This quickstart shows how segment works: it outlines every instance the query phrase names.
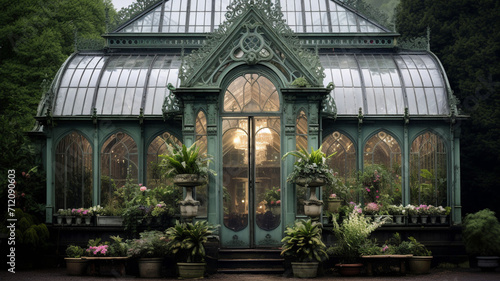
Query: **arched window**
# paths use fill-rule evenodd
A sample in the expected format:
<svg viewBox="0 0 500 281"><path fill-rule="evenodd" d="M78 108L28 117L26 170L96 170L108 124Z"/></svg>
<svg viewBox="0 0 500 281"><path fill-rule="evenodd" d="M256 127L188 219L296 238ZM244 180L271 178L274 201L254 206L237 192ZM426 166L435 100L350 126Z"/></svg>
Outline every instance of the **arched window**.
<svg viewBox="0 0 500 281"><path fill-rule="evenodd" d="M336 131L324 138L322 145L322 151L327 155L335 154L330 158L328 163L331 169L334 171L334 175L340 180L334 189L327 190L327 193L340 193L339 196L346 196L346 198L341 198L348 201L354 201L355 194L342 194L346 189L344 185L351 186L354 182L356 178L356 149L352 141L345 135L337 131Z"/></svg>
<svg viewBox="0 0 500 281"><path fill-rule="evenodd" d="M138 174L138 150L135 141L127 133L119 132L109 137L104 143L101 150L101 204L106 205L112 199L113 193L116 189L125 185L127 177L130 177L133 181L137 182Z"/></svg>
<svg viewBox="0 0 500 281"><path fill-rule="evenodd" d="M175 143L180 145L181 143L176 137L165 131L164 133L156 137L151 143L148 148L147 163L147 186L153 188L161 184L167 184L167 180L162 176L160 166L161 160L159 156L167 153L167 143Z"/></svg>
<svg viewBox="0 0 500 281"><path fill-rule="evenodd" d="M92 206L92 180L93 176L92 163L92 147L89 141L84 136L74 131L61 139L56 148L55 186L55 209L60 209L88 207Z"/></svg>
<svg viewBox="0 0 500 281"><path fill-rule="evenodd" d="M425 132L417 137L413 142L411 148L410 171L410 200L412 204L429 204L437 206L441 205L446 207L447 201L447 158L445 146L443 140L435 134L430 132Z"/></svg>
<svg viewBox="0 0 500 281"><path fill-rule="evenodd" d="M207 153L207 120L205 114L201 111L199 111L196 118L195 130L197 146L201 147L200 148L200 154L204 154ZM200 205L198 209L198 216L207 216L207 204L208 200L207 193L207 189L208 185L196 187L196 200L200 201Z"/></svg>
<svg viewBox="0 0 500 281"><path fill-rule="evenodd" d="M300 111L297 117L296 122L296 149L299 150L303 148L308 150L308 121L307 116L304 111ZM297 211L297 215L304 215L304 201L307 200L307 188L300 185L296 185Z"/></svg>
<svg viewBox="0 0 500 281"><path fill-rule="evenodd" d="M401 149L399 144L395 138L383 130L369 139L365 145L364 154L364 160L363 177L366 182L363 182L366 191L364 195L365 202L377 201L387 194L393 199L393 204L400 204L402 201L401 158ZM371 186L376 188L369 188Z"/></svg>
<svg viewBox="0 0 500 281"><path fill-rule="evenodd" d="M259 112L279 112L280 109L279 94L274 84L267 78L258 74L246 74L237 78L230 84L225 93L224 98L224 112L240 113Z"/></svg>

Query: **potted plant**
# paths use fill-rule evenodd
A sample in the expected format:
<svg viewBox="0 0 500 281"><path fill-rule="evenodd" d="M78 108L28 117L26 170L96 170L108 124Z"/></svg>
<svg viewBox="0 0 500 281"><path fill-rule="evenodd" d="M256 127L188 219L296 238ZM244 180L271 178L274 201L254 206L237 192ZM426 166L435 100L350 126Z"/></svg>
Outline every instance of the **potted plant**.
<svg viewBox="0 0 500 281"><path fill-rule="evenodd" d="M82 259L81 256L82 257L84 253L84 249L82 247L74 245L69 245L66 249L66 255L67 257L65 258L66 264L67 274L70 275L82 275L85 273L87 266L87 260Z"/></svg>
<svg viewBox="0 0 500 281"><path fill-rule="evenodd" d="M70 209L60 209L58 212L60 217L65 220L61 223L65 223L67 225L71 225L74 216L72 214L72 210Z"/></svg>
<svg viewBox="0 0 500 281"><path fill-rule="evenodd" d="M297 151L290 151L281 158L284 159L290 155L294 155L297 159L294 164L294 168L287 178L288 183L289 182L310 188L310 198L304 202L304 210L306 215L313 217L319 217L322 209L323 201L318 199L316 195L316 187L332 184L335 180L333 171L331 170L326 161L336 153L327 156L322 150L322 146L315 151L312 147L310 154L306 149L302 148Z"/></svg>
<svg viewBox="0 0 500 281"><path fill-rule="evenodd" d="M500 224L493 211L486 208L475 213L467 214L463 222L462 229L462 233L463 239L467 253L477 258L478 262L478 266L483 271L491 271L498 267L498 263L500 252Z"/></svg>
<svg viewBox="0 0 500 281"><path fill-rule="evenodd" d="M290 257L295 262L292 262L292 269L295 277L304 278L311 278L316 277L317 273L318 263L327 258L326 247L322 240L322 227L320 223L314 222L310 220L297 220L292 227L288 227L285 231L285 236L282 240L283 245L281 255L285 257Z"/></svg>
<svg viewBox="0 0 500 281"><path fill-rule="evenodd" d="M87 249L85 251L86 257L83 258L89 261L89 274L94 275L98 274L105 275L117 275L124 276L126 271L126 264L128 257L128 243L118 236L110 236L111 240L104 243L102 243L100 238L89 240Z"/></svg>
<svg viewBox="0 0 500 281"><path fill-rule="evenodd" d="M200 149L194 142L188 149L184 144L181 146L175 143L173 143L168 145L168 154L163 156L162 164L166 171L166 177L172 177L175 184L186 188L186 196L184 200L177 202L180 206L182 217L191 218L196 216L200 202L193 199L192 193L195 186L206 184L209 174L216 175L215 171L209 168L209 164L212 160L212 156L199 154Z"/></svg>
<svg viewBox="0 0 500 281"><path fill-rule="evenodd" d="M157 278L161 277L163 260L168 251L167 243L168 241L165 234L159 231L146 231L140 233L140 238L131 241L128 251L129 256L139 258L138 260L140 277L149 278Z"/></svg>
<svg viewBox="0 0 500 281"><path fill-rule="evenodd" d="M431 211L430 210L430 205L429 205L422 204L417 207L416 208L417 214L419 215L422 224L426 224L429 217Z"/></svg>
<svg viewBox="0 0 500 281"><path fill-rule="evenodd" d="M167 246L170 252L176 256L176 260L181 261L177 263L180 278L202 278L204 275L206 266L205 257L206 254L204 246L213 232L214 226L210 225L207 221L198 221L194 223L181 223L176 220L176 224L166 230L166 234L168 241Z"/></svg>
<svg viewBox="0 0 500 281"><path fill-rule="evenodd" d="M339 198L338 198L337 194L333 193L331 194L330 194L327 200L328 204L328 211L331 213L338 213L341 205L342 200Z"/></svg>
<svg viewBox="0 0 500 281"><path fill-rule="evenodd" d="M348 214L348 217L344 218L340 225L337 221L335 217L333 221L333 231L337 240L333 250L333 255L340 257L341 263L336 265L339 269L340 275L358 275L361 271L363 265L360 261L361 252L361 248L372 232L386 222L386 218L384 218L378 222L372 221L364 216L360 211L360 209L355 206L354 210Z"/></svg>
<svg viewBox="0 0 500 281"><path fill-rule="evenodd" d="M415 206L410 204L406 206L405 207L406 213L407 213L410 219L412 224L417 224L418 222L418 212Z"/></svg>
<svg viewBox="0 0 500 281"><path fill-rule="evenodd" d="M451 207L447 206L443 208L442 206L439 206L440 210L441 208L440 218L440 222L441 224L445 224L446 222L446 220L449 215L451 211Z"/></svg>
<svg viewBox="0 0 500 281"><path fill-rule="evenodd" d="M389 205L387 209L387 212L394 217L394 220L396 224L404 224L404 218L406 214L406 210L403 205L396 206L398 205Z"/></svg>
<svg viewBox="0 0 500 281"><path fill-rule="evenodd" d="M414 255L409 259L409 267L411 272L415 274L423 274L428 273L430 269L433 256L432 257L432 252L428 250L425 246L419 242L413 237L408 237L410 243L409 247L411 252L410 253Z"/></svg>
<svg viewBox="0 0 500 281"><path fill-rule="evenodd" d="M276 216L281 214L281 198L280 191L281 191L279 187L272 187L271 189L267 190L264 194L264 199L266 203L266 210L271 212L272 214Z"/></svg>

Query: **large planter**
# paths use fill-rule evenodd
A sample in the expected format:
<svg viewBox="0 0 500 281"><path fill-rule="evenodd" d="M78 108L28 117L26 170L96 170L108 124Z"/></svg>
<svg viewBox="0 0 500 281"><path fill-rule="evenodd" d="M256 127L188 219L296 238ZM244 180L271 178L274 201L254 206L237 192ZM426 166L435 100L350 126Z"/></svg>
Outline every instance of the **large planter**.
<svg viewBox="0 0 500 281"><path fill-rule="evenodd" d="M96 216L96 225L99 226L122 226L123 224L123 217L119 216Z"/></svg>
<svg viewBox="0 0 500 281"><path fill-rule="evenodd" d="M180 278L190 279L197 278L203 278L205 273L206 263L177 263Z"/></svg>
<svg viewBox="0 0 500 281"><path fill-rule="evenodd" d="M302 186L306 186L312 188L318 187L322 186L326 184L324 179L322 178L315 178L311 179L307 178L297 178L295 182L297 184Z"/></svg>
<svg viewBox="0 0 500 281"><path fill-rule="evenodd" d="M477 258L478 262L478 266L481 270L486 272L490 271L494 271L499 265L499 257L497 256L478 256Z"/></svg>
<svg viewBox="0 0 500 281"><path fill-rule="evenodd" d="M161 276L162 270L163 258L140 258L138 261L140 277L145 278L160 278Z"/></svg>
<svg viewBox="0 0 500 281"><path fill-rule="evenodd" d="M317 276L318 262L293 262L291 263L294 276L294 277L301 278L313 278Z"/></svg>
<svg viewBox="0 0 500 281"><path fill-rule="evenodd" d="M339 273L343 276L355 276L360 275L363 268L363 264L357 263L359 264L337 264L336 266L338 269Z"/></svg>
<svg viewBox="0 0 500 281"><path fill-rule="evenodd" d="M78 276L83 275L86 273L87 265L87 260L86 260L79 258L65 258L66 264L66 271L68 275Z"/></svg>
<svg viewBox="0 0 500 281"><path fill-rule="evenodd" d="M432 260L433 256L413 256L413 257L409 259L409 266L411 273L416 274L424 274L429 273L431 265Z"/></svg>
<svg viewBox="0 0 500 281"><path fill-rule="evenodd" d="M323 201L321 200L306 200L304 203L304 214L312 218L317 218L321 215L323 206Z"/></svg>
<svg viewBox="0 0 500 281"><path fill-rule="evenodd" d="M333 198L328 198L327 201L328 211L332 213L338 213L338 211L341 205L341 200Z"/></svg>

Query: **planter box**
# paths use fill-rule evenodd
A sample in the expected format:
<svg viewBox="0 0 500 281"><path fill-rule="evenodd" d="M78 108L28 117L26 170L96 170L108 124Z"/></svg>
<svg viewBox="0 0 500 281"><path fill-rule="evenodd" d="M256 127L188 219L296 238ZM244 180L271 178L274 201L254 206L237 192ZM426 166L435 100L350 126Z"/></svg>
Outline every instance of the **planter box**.
<svg viewBox="0 0 500 281"><path fill-rule="evenodd" d="M89 271L89 275L104 275L121 276L125 276L126 272L126 264L129 257L83 257L82 259L88 261Z"/></svg>
<svg viewBox="0 0 500 281"><path fill-rule="evenodd" d="M123 217L119 216L96 216L96 225L99 226L123 226Z"/></svg>
<svg viewBox="0 0 500 281"><path fill-rule="evenodd" d="M414 255L371 255L367 256L361 256L366 263L366 271L369 276L374 275L373 265L376 264L375 268L380 268L389 270L397 269L397 273L401 275L406 275L406 260L410 259ZM389 272L381 272L384 273L391 273Z"/></svg>

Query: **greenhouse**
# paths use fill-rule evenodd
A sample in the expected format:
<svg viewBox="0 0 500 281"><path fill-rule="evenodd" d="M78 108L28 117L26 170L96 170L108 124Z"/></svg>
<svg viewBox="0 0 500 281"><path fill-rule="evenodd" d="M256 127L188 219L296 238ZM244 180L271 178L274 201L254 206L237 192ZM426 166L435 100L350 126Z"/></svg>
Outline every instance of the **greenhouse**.
<svg viewBox="0 0 500 281"><path fill-rule="evenodd" d="M460 117L445 71L438 58L431 51L405 48L398 41L399 35L338 0L235 1L206 1L166 0L158 2L137 16L104 35L105 47L101 49L80 50L71 55L62 66L40 104L37 118L39 131L45 138L44 157L47 167L47 193L46 222L56 224L55 216L60 209L87 208L110 205L120 188L128 184L140 184L152 189L170 184L160 174L162 158L170 142L191 146L195 141L202 151L214 157L209 167L217 173L210 176L207 184L196 188L193 197L201 203L195 220L205 220L220 227L220 248L256 248L280 245L285 228L299 218L305 218L304 202L310 195L306 188L286 181L295 166L293 157L281 158L288 152L303 148L321 149L328 155L335 154L327 160L338 182L334 188L319 187L316 195L326 203L319 220L329 225L326 202L334 193L346 202L368 203L370 196L396 206L425 205L449 207L449 219L437 228L445 234L461 222L459 127L455 123ZM363 181L368 176L378 176L384 180L375 195ZM274 193L274 208L269 196Z"/></svg>

